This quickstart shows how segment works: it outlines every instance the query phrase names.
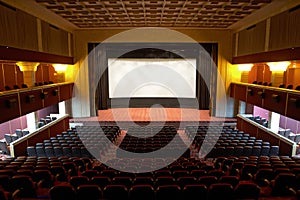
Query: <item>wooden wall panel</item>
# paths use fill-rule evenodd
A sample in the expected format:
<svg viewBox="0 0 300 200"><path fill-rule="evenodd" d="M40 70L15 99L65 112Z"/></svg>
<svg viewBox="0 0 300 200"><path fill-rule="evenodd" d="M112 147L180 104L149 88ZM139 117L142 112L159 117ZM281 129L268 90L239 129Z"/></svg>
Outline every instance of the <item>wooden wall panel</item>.
<svg viewBox="0 0 300 200"><path fill-rule="evenodd" d="M16 72L16 65L14 64L9 64L5 63L4 65L3 63L4 79L4 85L6 86L10 86L8 87L13 88L14 85L17 84L16 79L17 81Z"/></svg>
<svg viewBox="0 0 300 200"><path fill-rule="evenodd" d="M257 137L257 127L250 123L248 123L244 121L243 124L241 131L245 131L243 132L247 133L252 137Z"/></svg>
<svg viewBox="0 0 300 200"><path fill-rule="evenodd" d="M6 95L0 96L0 108L1 112L0 119L0 123L5 122L12 119L16 118L20 116L18 94L13 94L9 95Z"/></svg>
<svg viewBox="0 0 300 200"><path fill-rule="evenodd" d="M265 47L265 41L266 25L266 21L263 21L253 26L239 32L238 45L238 53L237 51L238 56L243 55L245 55L259 52L263 52Z"/></svg>
<svg viewBox="0 0 300 200"><path fill-rule="evenodd" d="M270 35L269 50L275 50L287 48L300 46L300 29L299 25L300 21L300 9L292 10L294 9L287 11L286 11L282 13L271 18Z"/></svg>
<svg viewBox="0 0 300 200"><path fill-rule="evenodd" d="M42 80L43 84L44 82L48 82L49 80L49 66L45 64L43 64L41 65L42 69Z"/></svg>
<svg viewBox="0 0 300 200"><path fill-rule="evenodd" d="M0 43L1 45L10 46L16 46L18 45L17 32L18 31L17 24L16 9L12 7L3 5L1 3L0 8L0 25L1 29L0 34Z"/></svg>
<svg viewBox="0 0 300 200"><path fill-rule="evenodd" d="M300 10L299 8L295 10L290 10L289 14L289 18L288 25L289 26L288 35L289 47L295 47L300 46L300 25L299 27L300 21Z"/></svg>
<svg viewBox="0 0 300 200"><path fill-rule="evenodd" d="M289 47L288 29L289 25L288 26L289 12L287 11L285 12L284 12L271 18L270 27L270 35L269 46L269 50L276 50Z"/></svg>
<svg viewBox="0 0 300 200"><path fill-rule="evenodd" d="M247 86L243 85L235 85L234 94L234 98L238 99L242 101L246 102L247 92Z"/></svg>
<svg viewBox="0 0 300 200"><path fill-rule="evenodd" d="M37 71L35 73L35 79L36 83L43 83L43 66L41 64L37 67Z"/></svg>
<svg viewBox="0 0 300 200"><path fill-rule="evenodd" d="M288 156L292 155L293 151L293 146L292 146L284 141L280 141L280 145L279 154L284 156Z"/></svg>
<svg viewBox="0 0 300 200"><path fill-rule="evenodd" d="M16 68L16 80L17 84L21 89L21 86L24 82L23 74L22 70L21 72L18 66L16 66L15 70Z"/></svg>
<svg viewBox="0 0 300 200"><path fill-rule="evenodd" d="M56 73L53 66L48 64L40 64L37 69L36 74L36 82L40 83L40 82L42 83L52 81L55 83L56 81L55 73Z"/></svg>
<svg viewBox="0 0 300 200"><path fill-rule="evenodd" d="M286 101L287 97L287 93L273 90L265 90L264 108L271 111L276 112L283 115L285 114Z"/></svg>
<svg viewBox="0 0 300 200"><path fill-rule="evenodd" d="M4 90L4 85L3 70L3 65L4 64L0 63L0 91L3 90Z"/></svg>
<svg viewBox="0 0 300 200"><path fill-rule="evenodd" d="M20 101L22 109L21 110L21 115L24 115L34 111L36 111L42 108L43 106L42 100L41 97L41 90L30 90L28 91L20 92Z"/></svg>
<svg viewBox="0 0 300 200"><path fill-rule="evenodd" d="M44 100L44 107L47 107L51 105L58 104L59 102L59 91L58 86L55 86L55 87L43 89L43 92L47 95Z"/></svg>
<svg viewBox="0 0 300 200"><path fill-rule="evenodd" d="M294 119L299 121L300 119L300 114L299 116L300 110L300 99L299 95L293 94L288 94L287 107L286 112L286 116Z"/></svg>
<svg viewBox="0 0 300 200"><path fill-rule="evenodd" d="M17 26L18 32L17 30L18 43L18 47L25 49L31 50L38 51L38 43L37 26L37 22L36 18L22 11L18 10L17 11Z"/></svg>
<svg viewBox="0 0 300 200"><path fill-rule="evenodd" d="M69 55L68 38L68 34L67 32L62 30L43 21L42 22L42 35L43 51L46 52L54 54L62 55L67 56Z"/></svg>
<svg viewBox="0 0 300 200"><path fill-rule="evenodd" d="M260 96L264 91L264 90L260 88L252 87L248 86L247 99L247 103L249 103L253 105L258 105L256 106L262 107L263 103L263 99L262 96Z"/></svg>

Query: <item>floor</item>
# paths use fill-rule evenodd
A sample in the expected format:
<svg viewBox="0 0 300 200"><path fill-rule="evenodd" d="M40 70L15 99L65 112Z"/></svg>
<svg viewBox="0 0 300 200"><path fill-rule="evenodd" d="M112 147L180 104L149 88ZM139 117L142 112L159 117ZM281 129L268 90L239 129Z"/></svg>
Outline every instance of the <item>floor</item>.
<svg viewBox="0 0 300 200"><path fill-rule="evenodd" d="M206 123L214 122L225 123L223 122L230 123L236 123L236 119L234 118L211 117L208 110L202 110L183 108L113 108L115 109L99 110L98 112L98 116L94 117L82 118L74 118L69 121L74 123L79 122L118 122L122 123L126 122L147 123L170 122L168 123L181 122L191 123L196 122L208 122Z"/></svg>

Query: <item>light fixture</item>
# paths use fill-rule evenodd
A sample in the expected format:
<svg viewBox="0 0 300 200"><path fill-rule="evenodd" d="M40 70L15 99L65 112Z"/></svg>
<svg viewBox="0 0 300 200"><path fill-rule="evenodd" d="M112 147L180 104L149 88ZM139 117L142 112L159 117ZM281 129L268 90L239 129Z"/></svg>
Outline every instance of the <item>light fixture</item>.
<svg viewBox="0 0 300 200"><path fill-rule="evenodd" d="M37 68L40 63L28 62L18 62L15 64L19 67L20 71L24 72L27 71L32 71L30 72L35 71L33 72L37 71Z"/></svg>
<svg viewBox="0 0 300 200"><path fill-rule="evenodd" d="M59 73L65 72L67 69L68 65L60 64L53 64L53 66L56 72Z"/></svg>
<svg viewBox="0 0 300 200"><path fill-rule="evenodd" d="M241 71L251 71L251 69L253 65L254 64L238 64L238 70Z"/></svg>
<svg viewBox="0 0 300 200"><path fill-rule="evenodd" d="M270 71L275 72L286 71L287 67L292 63L289 61L285 61L281 62L269 62L266 64L270 67Z"/></svg>

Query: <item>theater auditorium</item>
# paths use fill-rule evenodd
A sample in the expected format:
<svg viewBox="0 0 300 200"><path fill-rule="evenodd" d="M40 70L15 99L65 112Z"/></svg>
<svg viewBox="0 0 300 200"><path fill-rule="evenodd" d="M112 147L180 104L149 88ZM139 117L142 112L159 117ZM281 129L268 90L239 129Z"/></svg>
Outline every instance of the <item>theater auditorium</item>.
<svg viewBox="0 0 300 200"><path fill-rule="evenodd" d="M271 200L275 199L292 200L300 199L300 9L300 0L75 0L0 0L0 200L166 200L201 199L208 200L231 199Z"/></svg>

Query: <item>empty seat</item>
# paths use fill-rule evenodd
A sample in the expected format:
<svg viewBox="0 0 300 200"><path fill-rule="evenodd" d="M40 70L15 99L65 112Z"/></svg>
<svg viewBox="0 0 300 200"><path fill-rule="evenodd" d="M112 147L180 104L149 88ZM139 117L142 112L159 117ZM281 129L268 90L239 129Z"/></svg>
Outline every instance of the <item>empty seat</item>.
<svg viewBox="0 0 300 200"><path fill-rule="evenodd" d="M133 185L140 185L138 184L142 185L140 184L145 185L153 185L154 183L154 181L152 177L148 176L142 177L143 176L139 177L140 176L136 177L135 177L133 181Z"/></svg>
<svg viewBox="0 0 300 200"><path fill-rule="evenodd" d="M53 147L51 146L46 146L44 150L45 150L45 153L47 157L54 157L55 156Z"/></svg>
<svg viewBox="0 0 300 200"><path fill-rule="evenodd" d="M3 189L7 191L11 191L12 189L11 190L10 179L11 178L10 175L1 174L0 177L0 185Z"/></svg>
<svg viewBox="0 0 300 200"><path fill-rule="evenodd" d="M18 138L19 138L23 137L23 133L21 129L16 129L15 132Z"/></svg>
<svg viewBox="0 0 300 200"><path fill-rule="evenodd" d="M37 196L36 194L34 182L32 180L30 176L26 175L16 175L12 177L10 182L12 190L12 192L18 190L18 194L14 197L23 198L36 198Z"/></svg>
<svg viewBox="0 0 300 200"><path fill-rule="evenodd" d="M208 194L208 199L214 200L223 199L229 200L233 199L234 194L234 190L231 184L227 183L215 183L217 184L213 184L209 187Z"/></svg>
<svg viewBox="0 0 300 200"><path fill-rule="evenodd" d="M255 183L247 182L240 182L236 187L234 190L234 197L237 199L258 199L260 195L260 188Z"/></svg>
<svg viewBox="0 0 300 200"><path fill-rule="evenodd" d="M96 170L87 170L81 173L83 174L80 175L88 177L90 179L95 176L98 176L99 174L100 173Z"/></svg>
<svg viewBox="0 0 300 200"><path fill-rule="evenodd" d="M161 176L157 178L155 182L155 188L156 188L163 185L170 185L175 184L175 179L171 176Z"/></svg>
<svg viewBox="0 0 300 200"><path fill-rule="evenodd" d="M252 146L245 146L243 150L243 154L241 155L245 156L249 156L247 157L251 156L252 152Z"/></svg>
<svg viewBox="0 0 300 200"><path fill-rule="evenodd" d="M46 157L46 155L43 147L39 146L38 146L34 149L36 149L36 153L38 157Z"/></svg>
<svg viewBox="0 0 300 200"><path fill-rule="evenodd" d="M61 147L59 146L54 146L53 148L55 157L59 157L63 156L63 152Z"/></svg>
<svg viewBox="0 0 300 200"><path fill-rule="evenodd" d="M83 176L72 176L69 181L71 185L75 188L76 188L81 185L89 184L89 179L87 177Z"/></svg>
<svg viewBox="0 0 300 200"><path fill-rule="evenodd" d="M77 157L81 157L81 151L80 147L76 146L75 146L71 148L72 154L72 156Z"/></svg>
<svg viewBox="0 0 300 200"><path fill-rule="evenodd" d="M88 184L90 185L82 185L78 186L77 191L77 200L86 200L88 196L88 198L90 200L97 200L102 199L103 195L102 191L100 187L96 185L92 185Z"/></svg>
<svg viewBox="0 0 300 200"><path fill-rule="evenodd" d="M123 200L127 200L128 198L128 192L127 188L123 185L116 185L112 184L107 186L106 186L103 191L103 195L104 199L114 200L118 200L122 199Z"/></svg>
<svg viewBox="0 0 300 200"><path fill-rule="evenodd" d="M207 199L207 192L208 194L207 187L205 185L201 184L189 184L191 185L187 185L183 188L182 192L184 199L194 199L196 196L199 199Z"/></svg>
<svg viewBox="0 0 300 200"><path fill-rule="evenodd" d="M220 176L219 183L227 183L231 184L234 189L239 182L239 177L237 176L222 176L221 178Z"/></svg>
<svg viewBox="0 0 300 200"><path fill-rule="evenodd" d="M131 189L130 188L132 185L132 179L128 176L117 176L112 179L112 183L115 184L123 185L127 187L127 189Z"/></svg>
<svg viewBox="0 0 300 200"><path fill-rule="evenodd" d="M279 146L272 146L271 145L270 150L269 156L278 156L279 154Z"/></svg>
<svg viewBox="0 0 300 200"><path fill-rule="evenodd" d="M187 176L181 176L183 177L179 177L177 180L178 185L183 189L186 185L195 184L197 184L197 179L195 177Z"/></svg>
<svg viewBox="0 0 300 200"><path fill-rule="evenodd" d="M260 168L262 169L258 169L257 173L255 174L254 179L257 184L261 186L264 186L268 185L269 182L275 178L275 174L273 170L274 169L268 168Z"/></svg>
<svg viewBox="0 0 300 200"><path fill-rule="evenodd" d="M159 186L156 191L156 200L163 200L167 199L178 200L182 200L182 195L180 187L177 185L161 185L163 186Z"/></svg>
<svg viewBox="0 0 300 200"><path fill-rule="evenodd" d="M72 200L76 199L76 192L72 186L66 185L56 185L51 188L49 192L51 200Z"/></svg>
<svg viewBox="0 0 300 200"><path fill-rule="evenodd" d="M272 187L272 195L275 196L288 196L293 194L291 189L295 187L297 184L297 180L295 174L289 173L280 173L275 177L273 186Z"/></svg>
<svg viewBox="0 0 300 200"><path fill-rule="evenodd" d="M72 157L72 151L70 147L66 146L64 146L63 148L62 146L63 155L68 157Z"/></svg>
<svg viewBox="0 0 300 200"><path fill-rule="evenodd" d="M270 146L262 146L261 149L261 156L269 156L270 154Z"/></svg>
<svg viewBox="0 0 300 200"><path fill-rule="evenodd" d="M4 134L4 138L7 144L9 145L12 141L12 139L11 134Z"/></svg>
<svg viewBox="0 0 300 200"><path fill-rule="evenodd" d="M129 199L132 200L142 200L140 199L147 200L155 200L155 192L152 186L150 185L135 185L131 187L129 191Z"/></svg>
<svg viewBox="0 0 300 200"><path fill-rule="evenodd" d="M217 183L217 177L213 176L204 176L200 177L198 182L199 184L203 184L207 186L205 187L208 187L212 184Z"/></svg>
<svg viewBox="0 0 300 200"><path fill-rule="evenodd" d="M252 149L252 154L250 155L255 156L260 156L261 154L261 147L259 146L254 146Z"/></svg>
<svg viewBox="0 0 300 200"><path fill-rule="evenodd" d="M92 185L93 184L97 185L103 190L106 186L111 184L111 179L109 177L105 176L95 176L93 177L92 177L90 181Z"/></svg>

